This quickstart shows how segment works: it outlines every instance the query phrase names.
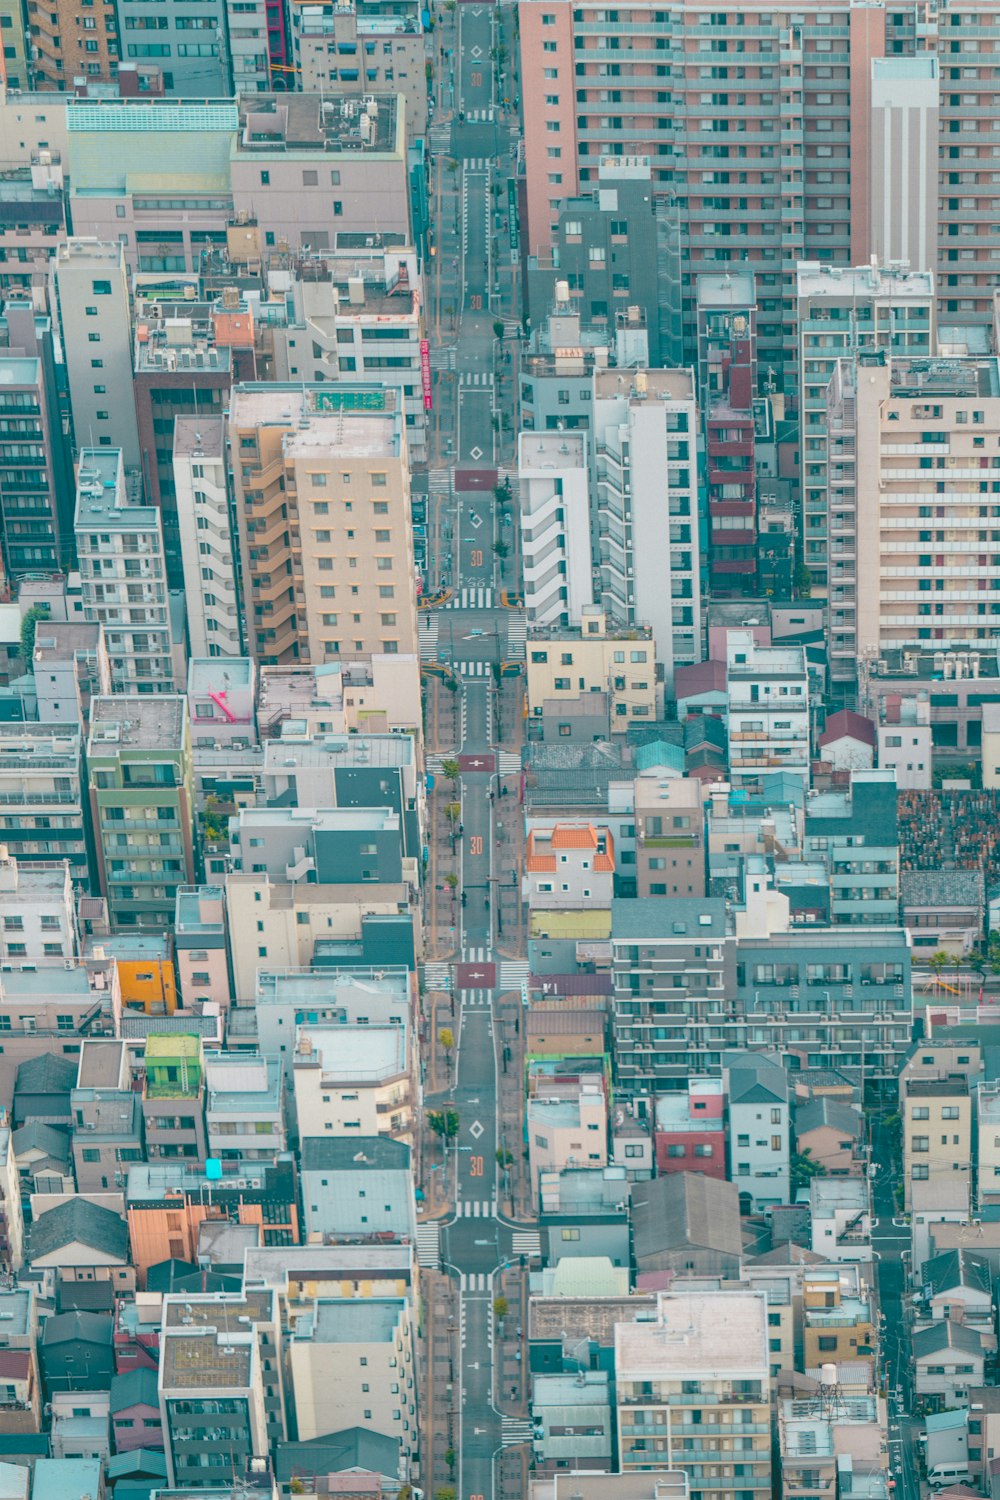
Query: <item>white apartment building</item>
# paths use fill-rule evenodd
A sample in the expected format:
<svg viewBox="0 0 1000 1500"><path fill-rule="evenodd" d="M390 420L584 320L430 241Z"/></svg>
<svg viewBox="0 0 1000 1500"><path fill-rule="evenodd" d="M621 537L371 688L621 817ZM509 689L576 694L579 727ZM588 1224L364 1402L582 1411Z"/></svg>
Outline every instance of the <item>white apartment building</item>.
<svg viewBox="0 0 1000 1500"><path fill-rule="evenodd" d="M672 696L674 667L701 660L700 577L697 500L698 414L692 370L605 371L594 374L593 401L592 500L596 513L602 603L607 612L622 623L651 626L667 695Z"/></svg>
<svg viewBox="0 0 1000 1500"><path fill-rule="evenodd" d="M730 631L727 636L727 686L731 781L734 787L742 787L762 775L778 770L797 772L808 780L810 759L809 682L804 648L796 645L760 645L751 631Z"/></svg>
<svg viewBox="0 0 1000 1500"><path fill-rule="evenodd" d="M409 1024L323 1027L301 1025L297 1031L292 1073L299 1138L328 1135L367 1136L387 1135L412 1145L416 1101Z"/></svg>
<svg viewBox="0 0 1000 1500"><path fill-rule="evenodd" d="M125 470L139 470L142 460L133 385L131 306L123 245L73 236L55 249L54 279L77 453L87 448L121 448Z"/></svg>
<svg viewBox="0 0 1000 1500"><path fill-rule="evenodd" d="M860 659L876 662L890 647L905 651L954 649L973 653L963 664L972 676L978 675L978 651L994 650L1000 621L1000 366L997 357L923 359L891 357L882 351L838 361L830 382L828 404L831 546L840 543L843 567L839 580L842 619L831 643L832 658L840 657L844 673Z"/></svg>
<svg viewBox="0 0 1000 1500"><path fill-rule="evenodd" d="M875 260L860 267L842 267L817 261L800 261L796 276L796 311L798 346L803 553L817 596L829 590L833 642L843 622L841 593L844 556L839 538L828 538L827 495L827 389L837 358L873 348L925 357L935 352L935 291L933 274L926 267L934 262L882 266ZM847 675L848 656L839 653L836 659L840 677Z"/></svg>
<svg viewBox="0 0 1000 1500"><path fill-rule="evenodd" d="M594 561L592 552L587 434L579 431L546 432L524 431L519 434L518 469L525 607L529 621L536 625L580 625L583 614L594 602Z"/></svg>
<svg viewBox="0 0 1000 1500"><path fill-rule="evenodd" d="M243 649L241 629L242 612L236 580L237 545L230 522L224 419L210 416L205 419L179 417L174 424L173 469L187 620L189 654L194 657L239 656Z"/></svg>
<svg viewBox="0 0 1000 1500"><path fill-rule="evenodd" d="M132 493L139 493L138 473L126 481L120 449L87 447L80 452L77 481L75 530L80 569L84 619L102 623L110 662L113 688L116 693L171 693L175 690L172 633L160 510L132 501Z"/></svg>
<svg viewBox="0 0 1000 1500"><path fill-rule="evenodd" d="M227 41L232 92L236 95L268 92L272 88L268 40L268 0L225 0Z"/></svg>
<svg viewBox="0 0 1000 1500"><path fill-rule="evenodd" d="M293 1332L287 1348L288 1367L295 1402L300 1442L320 1437L329 1431L331 1411L349 1426L375 1432L400 1441L402 1462L406 1465L417 1449L416 1386L410 1307L407 1298L369 1297L352 1298L321 1298L295 1314Z"/></svg>
<svg viewBox="0 0 1000 1500"><path fill-rule="evenodd" d="M62 965L78 956L79 940L73 885L68 861L43 865L36 863L21 867L5 845L0 844L0 961L16 965L28 962L36 966Z"/></svg>
<svg viewBox="0 0 1000 1500"><path fill-rule="evenodd" d="M767 1294L762 1291L659 1294L656 1321L618 1323L615 1328L619 1466L624 1474L652 1466L685 1471L692 1491L700 1488L700 1479L710 1481L713 1500L736 1500L748 1494L762 1500L771 1494L770 1371Z"/></svg>

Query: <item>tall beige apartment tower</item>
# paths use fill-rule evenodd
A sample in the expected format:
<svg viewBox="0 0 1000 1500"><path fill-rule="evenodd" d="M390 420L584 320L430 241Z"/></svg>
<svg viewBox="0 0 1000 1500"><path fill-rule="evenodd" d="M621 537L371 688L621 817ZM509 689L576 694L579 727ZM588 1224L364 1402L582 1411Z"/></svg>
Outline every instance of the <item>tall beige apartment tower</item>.
<svg viewBox="0 0 1000 1500"><path fill-rule="evenodd" d="M838 360L830 382L827 414L831 557L844 564L834 593L842 624L831 635L831 667L844 676L848 662L877 659L890 649L922 651L960 647L971 652L994 649L1000 630L1000 361L996 357L894 358L882 350Z"/></svg>
<svg viewBox="0 0 1000 1500"><path fill-rule="evenodd" d="M363 661L386 656L412 657L416 673L420 673L408 461L402 391L369 386L342 389L324 385L248 383L233 388L228 427L250 652L262 665Z"/></svg>

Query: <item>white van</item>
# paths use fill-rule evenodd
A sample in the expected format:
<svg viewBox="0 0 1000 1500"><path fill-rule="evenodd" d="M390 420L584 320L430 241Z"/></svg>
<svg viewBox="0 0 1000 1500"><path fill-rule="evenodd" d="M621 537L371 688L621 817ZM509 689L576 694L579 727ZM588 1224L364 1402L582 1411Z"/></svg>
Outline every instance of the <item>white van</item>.
<svg viewBox="0 0 1000 1500"><path fill-rule="evenodd" d="M928 1482L931 1490L940 1490L961 1483L968 1483L970 1479L969 1467L967 1462L937 1464L928 1473Z"/></svg>

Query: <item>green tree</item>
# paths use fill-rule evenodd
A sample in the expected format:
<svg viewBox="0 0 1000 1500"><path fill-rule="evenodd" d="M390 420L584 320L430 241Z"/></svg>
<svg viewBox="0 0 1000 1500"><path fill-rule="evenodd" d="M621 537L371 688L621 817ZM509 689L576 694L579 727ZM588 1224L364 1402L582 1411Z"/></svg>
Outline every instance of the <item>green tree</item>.
<svg viewBox="0 0 1000 1500"><path fill-rule="evenodd" d="M450 1485L438 1487L435 1491L435 1500L457 1500L456 1488Z"/></svg>
<svg viewBox="0 0 1000 1500"><path fill-rule="evenodd" d="M502 559L506 558L509 554L510 550L510 545L501 539L494 544L493 549L494 553Z"/></svg>
<svg viewBox="0 0 1000 1500"><path fill-rule="evenodd" d="M461 772L460 764L458 760L453 758L449 758L442 761L441 766L441 774L447 779L453 782L456 782Z"/></svg>
<svg viewBox="0 0 1000 1500"><path fill-rule="evenodd" d="M795 588L800 598L807 598L811 597L812 575L808 567L803 563L796 568L795 577Z"/></svg>
<svg viewBox="0 0 1000 1500"><path fill-rule="evenodd" d="M453 1140L458 1134L460 1122L458 1113L453 1107L441 1110L428 1112L426 1119L430 1129L445 1141Z"/></svg>
<svg viewBox="0 0 1000 1500"><path fill-rule="evenodd" d="M454 1448L449 1446L444 1453L444 1460L450 1472L453 1476L457 1458Z"/></svg>
<svg viewBox="0 0 1000 1500"><path fill-rule="evenodd" d="M499 341L502 341L504 334L504 323L499 319L493 322L493 330L495 338Z"/></svg>
<svg viewBox="0 0 1000 1500"><path fill-rule="evenodd" d="M501 1167L506 1168L512 1164L514 1159L512 1151L501 1148L497 1148L496 1153L496 1160Z"/></svg>
<svg viewBox="0 0 1000 1500"><path fill-rule="evenodd" d="M509 1304L507 1298L501 1295L493 1299L493 1313L497 1322L501 1322L507 1315L509 1310Z"/></svg>
<svg viewBox="0 0 1000 1500"><path fill-rule="evenodd" d="M806 1148L801 1152L794 1153L790 1166L790 1179L793 1193L799 1188L808 1186L809 1182L815 1177L822 1177L827 1175L827 1168L820 1162L813 1159L810 1149Z"/></svg>
<svg viewBox="0 0 1000 1500"><path fill-rule="evenodd" d="M36 632L39 621L50 618L47 607L35 604L31 606L22 617L20 629L20 643L22 660L27 666L32 662Z"/></svg>
<svg viewBox="0 0 1000 1500"><path fill-rule="evenodd" d="M438 1038L441 1046L445 1052L449 1057L454 1048L455 1042L454 1034L451 1028L445 1027L438 1032Z"/></svg>
<svg viewBox="0 0 1000 1500"><path fill-rule="evenodd" d="M458 884L458 877L454 872L450 872L443 878L451 891L455 890Z"/></svg>
<svg viewBox="0 0 1000 1500"><path fill-rule="evenodd" d="M941 976L951 961L950 955L941 949L931 954L927 960L928 966L935 978L936 982L940 983Z"/></svg>

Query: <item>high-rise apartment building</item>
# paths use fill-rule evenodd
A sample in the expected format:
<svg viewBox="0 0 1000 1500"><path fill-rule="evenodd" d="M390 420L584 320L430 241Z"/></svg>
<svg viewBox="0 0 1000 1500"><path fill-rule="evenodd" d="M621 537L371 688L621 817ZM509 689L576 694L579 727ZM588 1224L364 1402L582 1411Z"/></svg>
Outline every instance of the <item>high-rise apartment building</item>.
<svg viewBox="0 0 1000 1500"><path fill-rule="evenodd" d="M811 576L813 593L830 595L831 635L835 638L846 617L842 605L842 563L840 538L830 538L831 522L828 514L827 389L837 358L877 347L919 357L933 354L936 348L934 278L931 272L899 264L882 268L875 260L858 268L841 268L827 263L805 262L798 265L796 276L799 388L802 559ZM834 652L834 676L844 669L842 653Z"/></svg>
<svg viewBox="0 0 1000 1500"><path fill-rule="evenodd" d="M756 586L757 540L757 479L755 467L755 397L757 385L756 299L753 273L737 271L697 278L698 385L704 429L708 496L710 552L706 561L713 595L753 594Z"/></svg>
<svg viewBox="0 0 1000 1500"><path fill-rule="evenodd" d="M76 449L107 447L120 449L126 471L139 468L141 460L133 385L131 309L123 245L73 237L57 247L55 259L55 284Z"/></svg>
<svg viewBox="0 0 1000 1500"><path fill-rule="evenodd" d="M770 1372L767 1292L742 1291L660 1294L655 1321L618 1323L615 1328L619 1468L624 1474L654 1466L685 1471L692 1494L705 1490L721 1500L771 1494Z"/></svg>
<svg viewBox="0 0 1000 1500"><path fill-rule="evenodd" d="M177 889L193 883L193 781L189 723L185 698L120 693L93 701L87 755L90 777L90 800L101 885L113 926L120 928L141 926L166 927L175 919Z"/></svg>
<svg viewBox="0 0 1000 1500"><path fill-rule="evenodd" d="M353 0L320 0L291 0L287 10L298 88L331 99L358 93L397 92L405 98L407 135L410 140L424 133L427 122L427 79L421 6L414 0L383 0L376 8Z"/></svg>
<svg viewBox="0 0 1000 1500"><path fill-rule="evenodd" d="M518 467L525 605L530 622L537 625L579 625L584 610L593 603L594 577L590 512L589 468L586 434L578 432L522 432L518 441Z"/></svg>
<svg viewBox="0 0 1000 1500"><path fill-rule="evenodd" d="M83 778L80 731L75 724L29 724L7 723L0 725L0 842L16 857L21 868L29 871L34 864L66 860L74 880L89 888L86 794Z"/></svg>
<svg viewBox="0 0 1000 1500"><path fill-rule="evenodd" d="M419 671L415 582L405 421L399 391L369 386L317 386L274 383L234 387L228 419L250 651L262 663L324 662L387 656L410 656Z"/></svg>
<svg viewBox="0 0 1000 1500"><path fill-rule="evenodd" d="M608 370L594 373L591 504L596 510L602 604L608 615L622 623L651 626L668 698L672 693L674 668L701 659L701 577L698 528L698 435L694 376L691 370L658 370L626 372Z"/></svg>
<svg viewBox="0 0 1000 1500"><path fill-rule="evenodd" d="M238 546L231 526L224 419L210 415L204 420L194 417L177 418L174 428L173 478L183 574L189 650L192 657L238 656L242 653L241 612L237 579Z"/></svg>
<svg viewBox="0 0 1000 1500"><path fill-rule="evenodd" d="M173 642L160 515L155 508L132 501L139 489L138 473L126 481L120 449L82 449L77 476L76 530L84 619L103 625L114 690L147 694L171 692L174 687L172 652Z"/></svg>
<svg viewBox="0 0 1000 1500"><path fill-rule="evenodd" d="M855 674L858 660L877 662L887 648L914 650L962 646L973 651L993 649L1000 620L1000 366L998 358L898 359L879 351L838 361L829 389L830 537L840 567L830 597L840 616L831 634L831 656L845 679Z"/></svg>
<svg viewBox="0 0 1000 1500"><path fill-rule="evenodd" d="M603 157L648 156L657 193L677 204L686 262L683 275L686 358L693 353L695 277L733 264L752 268L757 277L761 371L771 367L790 400L795 394L794 268L801 258L859 265L884 244L919 268L938 272L939 315L987 325L1000 259L999 180L1000 136L994 99L996 55L1000 50L1000 13L978 0L957 0L946 7L902 0L777 8L767 0L748 0L736 10L711 8L700 0L662 0L607 9L595 0L519 0L530 254L547 253L560 202L596 182ZM937 108L928 69L887 66L922 63L929 57L938 59ZM936 248L932 265L920 266L914 258L922 238ZM894 205L888 226L873 220L872 203ZM931 186L938 224L930 229L927 211Z"/></svg>
<svg viewBox="0 0 1000 1500"><path fill-rule="evenodd" d="M162 7L158 0L129 0L122 8L122 33L121 44L124 60L155 58L162 70L164 93L182 99L210 99L227 95L230 87L227 53L226 10L225 0L203 0L192 10L171 6Z"/></svg>
<svg viewBox="0 0 1000 1500"><path fill-rule="evenodd" d="M31 573L65 571L73 561L73 480L62 422L56 372L51 319L35 312L31 301L7 301L0 327L0 427L5 437L0 453L0 512L4 568L8 578Z"/></svg>
<svg viewBox="0 0 1000 1500"><path fill-rule="evenodd" d="M33 84L36 89L73 90L75 79L111 81L115 78L121 54L116 0L105 0L84 10L72 0L27 0L27 13Z"/></svg>

